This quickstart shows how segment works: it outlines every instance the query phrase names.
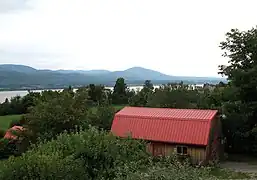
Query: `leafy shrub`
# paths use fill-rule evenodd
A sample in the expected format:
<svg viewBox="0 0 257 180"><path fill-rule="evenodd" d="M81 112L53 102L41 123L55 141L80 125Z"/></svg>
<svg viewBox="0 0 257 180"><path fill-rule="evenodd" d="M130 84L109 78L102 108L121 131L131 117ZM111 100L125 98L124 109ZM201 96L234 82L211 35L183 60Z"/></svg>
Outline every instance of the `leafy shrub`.
<svg viewBox="0 0 257 180"><path fill-rule="evenodd" d="M208 169L201 168L199 169L188 166L182 165L184 166L177 167L173 165L171 165L168 167L164 167L160 165L156 165L151 167L144 172L145 171L138 171L135 173L128 173L126 177L119 177L116 179L133 180L135 179L140 180L161 180L159 179L166 180L201 180L205 179L212 180L219 180L215 177L210 175Z"/></svg>
<svg viewBox="0 0 257 180"><path fill-rule="evenodd" d="M237 175L230 176L231 173L226 173L226 171L219 171L218 177L216 177L217 171L212 168L195 168L190 166L188 162L182 162L177 160L176 156L159 158L153 158L146 152L145 143L140 141L129 139L121 139L113 136L105 132L90 127L89 130L72 133L64 133L60 135L56 139L47 142L43 141L37 145L33 145L32 149L18 157L12 157L0 164L0 179L10 180L17 179L23 179L32 180L36 179L45 180L51 179L58 180L82 180L86 179L93 180L111 179L122 180L157 180L161 179L166 180L186 180L190 179L195 180L206 179L215 180L225 176L229 178L232 177L237 177ZM246 177L241 174L240 177Z"/></svg>
<svg viewBox="0 0 257 180"><path fill-rule="evenodd" d="M10 156L15 154L16 151L17 153L17 148L15 142L11 141L7 139L1 139L0 142L0 159L4 159L9 157Z"/></svg>
<svg viewBox="0 0 257 180"><path fill-rule="evenodd" d="M40 101L36 106L32 108L30 113L26 115L26 124L31 131L33 131L34 137L38 137L42 139L48 139L54 138L61 133L65 131L71 132L75 131L77 126L83 126L89 124L85 120L87 116L88 109L87 102L87 94L76 94L75 97L71 94L67 92L63 92L56 95L51 98L49 98L45 101Z"/></svg>
<svg viewBox="0 0 257 180"><path fill-rule="evenodd" d="M157 180L161 179L166 180L186 180L190 179L195 180L209 179L213 180L216 179L215 177L210 174L211 168L195 168L187 161L182 161L178 160L176 155L173 156L167 157L165 157L153 158L151 163L147 165L145 170L139 170L135 172L128 172L125 176L121 177L117 177L116 179L131 180L135 179L142 180Z"/></svg>
<svg viewBox="0 0 257 180"><path fill-rule="evenodd" d="M104 132L91 128L89 130L78 133L69 134L65 133L58 136L56 140L53 140L47 143L43 142L38 145L34 145L33 149L28 151L21 156L16 158L9 158L4 164L0 173L0 179L10 180L13 179L87 179L112 179L118 176L125 176L128 171L134 172L144 166L148 163L149 156L145 149L144 143L129 139L120 139Z"/></svg>
<svg viewBox="0 0 257 180"><path fill-rule="evenodd" d="M79 160L75 160L71 157L61 158L57 151L52 156L41 155L37 153L33 153L17 158L12 158L14 157L9 158L7 162L3 165L2 170L0 174L1 179L9 180L16 179L26 179L31 180L36 179L40 179L44 180L49 179L61 179L68 180L83 179L87 179L86 173L82 165Z"/></svg>

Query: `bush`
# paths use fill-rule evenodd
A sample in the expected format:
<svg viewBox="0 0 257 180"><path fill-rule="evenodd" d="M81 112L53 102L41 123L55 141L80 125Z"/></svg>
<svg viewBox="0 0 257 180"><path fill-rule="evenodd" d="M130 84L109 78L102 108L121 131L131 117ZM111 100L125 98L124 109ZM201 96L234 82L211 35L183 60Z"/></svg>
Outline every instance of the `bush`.
<svg viewBox="0 0 257 180"><path fill-rule="evenodd" d="M65 179L63 180L87 179L86 173L80 161L79 160L75 160L71 157L61 158L57 151L51 156L41 155L37 153L34 153L17 158L12 157L4 164L2 168L2 172L0 172L0 178L5 180L22 179L26 179L30 180L37 179L45 180L50 179Z"/></svg>
<svg viewBox="0 0 257 180"><path fill-rule="evenodd" d="M149 168L146 172L138 171L135 173L128 173L126 177L119 177L116 179L122 180L120 179L129 180L135 180L133 179L142 180L160 180L158 179L167 180L201 180L205 179L212 180L219 180L215 177L209 174L209 170L207 170L203 168L199 169L190 167L191 166L182 166L179 168L173 165L171 165L168 167L164 167L156 165L157 166L149 167Z"/></svg>
<svg viewBox="0 0 257 180"><path fill-rule="evenodd" d="M0 142L0 159L4 159L10 157L8 156L14 155L17 150L15 143L16 142L11 141L7 139L1 139Z"/></svg>
<svg viewBox="0 0 257 180"><path fill-rule="evenodd" d="M8 180L19 179L23 179L32 180L36 179L45 180L51 179L58 180L82 180L86 179L93 180L113 179L120 180L157 180L161 179L166 180L186 180L190 179L195 180L209 179L211 180L220 179L219 177L238 177L235 175L220 170L216 179L217 170L210 168L195 168L190 166L188 162L182 162L177 160L176 156L159 158L152 158L146 151L145 143L140 141L129 139L121 139L113 136L105 132L90 127L89 130L69 134L65 133L58 136L56 140L52 140L48 142L43 141L37 145L33 145L32 149L23 154L19 157L12 157L0 164L0 179ZM240 177L248 177L241 174Z"/></svg>
<svg viewBox="0 0 257 180"><path fill-rule="evenodd" d="M195 168L188 163L190 162L184 161L183 162L178 160L176 155L168 157L154 158L153 160L150 164L145 167L147 168L143 171L139 170L135 172L129 172L125 175L127 176L119 177L115 178L121 180L121 179L126 180L132 180L136 179L141 180L160 180L158 179L167 180L186 180L190 179L195 180L209 179L213 180L217 178L211 175L211 168Z"/></svg>
<svg viewBox="0 0 257 180"><path fill-rule="evenodd" d="M85 126L89 124L85 121L87 114L89 108L87 104L87 95L81 94L77 94L75 97L71 94L67 92L62 93L58 94L50 99L46 99L48 100L39 102L36 106L32 108L30 113L26 115L26 124L33 133L34 137L38 137L44 139L51 140L49 139L54 138L64 131L73 132L75 131L77 126Z"/></svg>
<svg viewBox="0 0 257 180"><path fill-rule="evenodd" d="M141 142L129 139L120 139L104 132L91 128L88 130L83 132L70 134L65 133L58 136L56 140L53 140L47 143L43 142L36 146L19 157L8 159L4 164L0 173L0 179L10 180L15 179L70 179L112 179L118 176L126 176L127 171L134 172L147 164L148 164L149 155L145 150L145 146L143 142Z"/></svg>

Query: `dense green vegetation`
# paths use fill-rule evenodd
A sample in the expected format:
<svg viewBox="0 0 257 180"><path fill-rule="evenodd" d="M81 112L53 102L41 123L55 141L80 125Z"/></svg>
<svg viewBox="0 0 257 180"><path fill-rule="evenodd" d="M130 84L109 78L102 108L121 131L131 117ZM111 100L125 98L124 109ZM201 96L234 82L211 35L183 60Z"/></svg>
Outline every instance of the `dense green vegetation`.
<svg viewBox="0 0 257 180"><path fill-rule="evenodd" d="M12 180L13 179L60 179L74 180L81 179L148 179L173 179L177 180L186 179L216 179L245 178L250 177L242 173L235 173L210 167L208 168L195 168L186 163L182 163L176 160L176 157L162 158L152 158L145 150L145 142L128 139L122 139L115 137L108 133L91 127L87 130L69 134L67 133L60 134L57 138L46 143L40 143L21 156L16 158L12 157L4 162L0 171L0 179Z"/></svg>
<svg viewBox="0 0 257 180"><path fill-rule="evenodd" d="M106 90L104 86L92 84L86 87L79 88L76 92L70 87L61 92L55 91L45 91L41 93L30 93L24 97L16 97L2 104L0 110L3 114L25 114L18 124L22 125L25 129L22 133L18 133L19 138L15 140L2 139L0 143L0 154L2 159L14 154L2 163L0 173L0 179L120 179L207 179L238 178L247 178L246 174L230 172L213 167L194 167L185 162L180 162L175 156L165 158L157 157L151 157L146 151L145 142L129 139L122 139L112 136L109 132L115 112L124 105L154 107L185 108L212 109L218 109L222 122L223 131L226 148L226 152L252 155L257 156L257 125L256 121L257 113L257 81L256 77L257 73L257 29L252 29L248 31L231 30L227 35L227 39L221 45L224 55L229 58L229 66L220 66L220 73L226 75L229 81L227 84L221 83L214 85L205 84L203 88L194 89L183 83L165 84L155 90L150 80L145 81L143 89L137 92L128 89L124 78L118 78L115 84L113 92Z"/></svg>

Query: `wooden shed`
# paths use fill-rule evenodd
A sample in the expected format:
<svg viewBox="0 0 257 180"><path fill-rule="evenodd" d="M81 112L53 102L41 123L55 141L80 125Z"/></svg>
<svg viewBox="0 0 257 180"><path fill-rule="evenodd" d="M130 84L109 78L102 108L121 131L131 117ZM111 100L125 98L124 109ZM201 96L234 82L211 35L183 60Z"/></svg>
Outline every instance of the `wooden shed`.
<svg viewBox="0 0 257 180"><path fill-rule="evenodd" d="M122 137L130 136L135 139L142 139L149 142L147 149L155 156L166 156L175 153L184 156L189 156L193 163L207 163L213 160L219 160L222 154L222 149L221 137L222 133L220 120L217 116L217 110L183 109L159 108L131 107L124 107L121 111L117 112L114 118L111 130L114 135Z"/></svg>

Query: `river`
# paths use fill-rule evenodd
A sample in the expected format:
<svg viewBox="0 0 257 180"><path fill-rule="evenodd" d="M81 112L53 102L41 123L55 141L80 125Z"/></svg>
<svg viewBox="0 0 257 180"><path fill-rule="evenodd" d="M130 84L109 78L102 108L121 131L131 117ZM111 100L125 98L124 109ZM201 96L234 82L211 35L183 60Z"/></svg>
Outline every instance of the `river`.
<svg viewBox="0 0 257 180"><path fill-rule="evenodd" d="M18 95L22 97L28 94L28 91L22 90L18 90L20 91L0 91L0 103L4 102L7 97L9 100L13 97L18 96ZM136 90L138 89L142 89L143 86L131 86L128 88ZM32 90L30 91L37 92L41 92L44 90ZM62 89L54 89L54 91L62 91ZM105 88L110 89L111 89L112 91L113 87L107 87ZM156 88L160 86L154 86ZM74 90L76 90L75 88Z"/></svg>
<svg viewBox="0 0 257 180"><path fill-rule="evenodd" d="M4 102L7 97L9 100L13 97L18 96L18 95L22 97L28 94L28 91L22 90L18 91L0 91L0 103ZM137 90L139 90L143 88L143 86L129 86L129 89L133 90L132 89L136 91ZM37 92L41 92L44 90L32 90L30 91ZM204 85L200 84L198 85L192 85L193 87L200 86L202 87ZM64 89L54 89L54 91L61 91ZM104 87L108 89L113 90L113 87ZM159 88L160 86L158 85L154 85L154 88ZM78 89L74 89L75 91Z"/></svg>

